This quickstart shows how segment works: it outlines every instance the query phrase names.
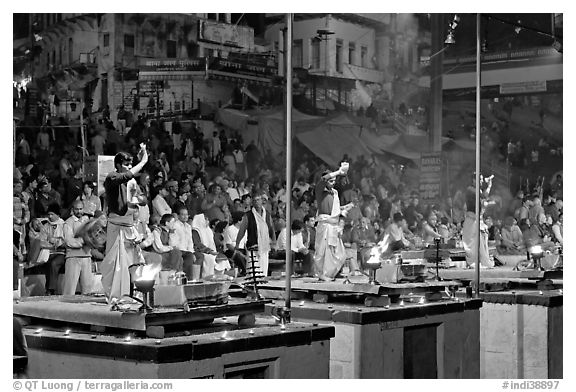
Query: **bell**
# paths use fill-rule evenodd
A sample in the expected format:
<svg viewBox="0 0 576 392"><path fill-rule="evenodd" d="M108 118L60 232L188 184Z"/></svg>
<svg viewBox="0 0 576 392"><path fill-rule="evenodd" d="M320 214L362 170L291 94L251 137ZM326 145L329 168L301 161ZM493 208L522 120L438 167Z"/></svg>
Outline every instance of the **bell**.
<svg viewBox="0 0 576 392"><path fill-rule="evenodd" d="M447 44L455 44L456 42L452 31L449 31L449 32L446 39L444 43Z"/></svg>

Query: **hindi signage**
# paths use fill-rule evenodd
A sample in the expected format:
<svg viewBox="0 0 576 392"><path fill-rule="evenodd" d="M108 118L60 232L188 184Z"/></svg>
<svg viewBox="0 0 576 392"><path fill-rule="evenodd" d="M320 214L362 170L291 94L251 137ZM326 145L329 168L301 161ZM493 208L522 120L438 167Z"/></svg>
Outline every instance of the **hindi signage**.
<svg viewBox="0 0 576 392"><path fill-rule="evenodd" d="M205 71L206 64L205 62L205 58L197 58L195 59L150 59L146 60L141 63L140 71L149 72L151 71L156 72L179 71Z"/></svg>
<svg viewBox="0 0 576 392"><path fill-rule="evenodd" d="M435 153L425 153L421 155L420 174L420 181L419 190L421 201L428 203L438 203L440 199L441 193L442 162L441 152L437 152Z"/></svg>
<svg viewBox="0 0 576 392"><path fill-rule="evenodd" d="M547 92L547 85L546 81L527 81L529 82L508 83L504 83L500 84L500 94L524 94L540 92Z"/></svg>

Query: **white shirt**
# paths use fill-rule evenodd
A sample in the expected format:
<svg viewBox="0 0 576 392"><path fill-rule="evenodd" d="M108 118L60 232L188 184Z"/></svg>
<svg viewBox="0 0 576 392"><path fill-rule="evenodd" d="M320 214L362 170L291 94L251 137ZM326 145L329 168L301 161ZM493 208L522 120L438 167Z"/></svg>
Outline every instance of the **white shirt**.
<svg viewBox="0 0 576 392"><path fill-rule="evenodd" d="M240 150L234 150L233 153L233 155L235 159L236 163L243 163L244 161L244 156L242 151Z"/></svg>
<svg viewBox="0 0 576 392"><path fill-rule="evenodd" d="M240 199L240 196L238 192L235 188L230 188L232 187L228 188L227 187L226 191L230 197L233 202L236 199Z"/></svg>
<svg viewBox="0 0 576 392"><path fill-rule="evenodd" d="M225 228L225 229L223 233L224 241L224 245L229 245L235 246L236 237L237 237L239 230L235 225L230 225ZM239 243L239 248L241 249L245 249L245 246L247 238L247 234L246 233Z"/></svg>
<svg viewBox="0 0 576 392"><path fill-rule="evenodd" d="M166 214L171 214L172 212L171 208L169 206L166 201L161 195L157 195L153 200L152 202L154 213L158 214L161 217Z"/></svg>
<svg viewBox="0 0 576 392"><path fill-rule="evenodd" d="M291 239L291 251L297 252L301 249L306 247L303 242L302 231L296 234L292 234ZM286 228L282 228L280 232L277 241L277 245L279 250L286 250Z"/></svg>
<svg viewBox="0 0 576 392"><path fill-rule="evenodd" d="M182 222L177 219L174 226L174 232L170 234L169 239L169 245L173 246L182 251L194 252L194 245L192 235L192 230L191 225L186 222Z"/></svg>

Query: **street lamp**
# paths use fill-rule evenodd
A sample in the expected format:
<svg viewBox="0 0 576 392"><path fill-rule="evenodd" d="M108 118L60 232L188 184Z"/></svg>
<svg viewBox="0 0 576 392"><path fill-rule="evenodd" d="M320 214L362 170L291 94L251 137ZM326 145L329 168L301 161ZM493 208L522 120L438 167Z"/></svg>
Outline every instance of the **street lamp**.
<svg viewBox="0 0 576 392"><path fill-rule="evenodd" d="M332 31L327 29L317 29L317 35L320 40L325 41L325 53L324 76L324 103L325 109L327 112L327 98L328 100L327 88L328 66L328 62L329 36L336 33Z"/></svg>

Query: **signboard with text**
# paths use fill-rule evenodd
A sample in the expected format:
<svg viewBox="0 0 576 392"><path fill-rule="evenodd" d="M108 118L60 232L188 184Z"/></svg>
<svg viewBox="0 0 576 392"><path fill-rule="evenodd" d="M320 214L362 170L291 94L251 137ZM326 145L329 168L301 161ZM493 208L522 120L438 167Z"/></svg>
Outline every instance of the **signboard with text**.
<svg viewBox="0 0 576 392"><path fill-rule="evenodd" d="M441 195L442 163L442 157L440 152L434 153L425 153L421 154L419 191L420 197L423 203L438 203L440 199Z"/></svg>
<svg viewBox="0 0 576 392"><path fill-rule="evenodd" d="M196 58L194 59L148 59L141 62L140 71L143 72L147 72L151 71L156 72L181 71L205 71L206 66L206 62L205 58Z"/></svg>
<svg viewBox="0 0 576 392"><path fill-rule="evenodd" d="M85 181L94 181L97 185L97 195L100 196L104 193L104 188L103 184L106 177L109 173L115 170L114 165L114 156L102 155L95 156L93 155L85 158L84 167Z"/></svg>

